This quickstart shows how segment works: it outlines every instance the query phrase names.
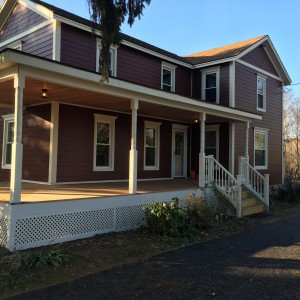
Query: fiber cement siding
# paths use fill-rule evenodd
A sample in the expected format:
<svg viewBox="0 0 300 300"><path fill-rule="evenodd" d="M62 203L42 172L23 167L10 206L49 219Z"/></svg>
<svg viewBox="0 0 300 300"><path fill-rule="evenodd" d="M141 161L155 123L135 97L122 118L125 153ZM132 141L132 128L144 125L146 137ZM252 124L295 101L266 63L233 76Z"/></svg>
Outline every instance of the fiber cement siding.
<svg viewBox="0 0 300 300"><path fill-rule="evenodd" d="M131 128L131 116L129 115L72 106L60 104L60 110L59 133L58 146L58 165L57 182L64 182L93 181L110 180L128 180L129 168L129 156ZM172 123L148 118L138 117L137 145L138 155L138 179L153 178L167 178L171 177L172 132ZM94 113L116 116L115 129L115 156L114 171L93 171L94 139ZM162 122L160 129L160 169L156 171L146 171L143 169L144 159L144 120Z"/></svg>
<svg viewBox="0 0 300 300"><path fill-rule="evenodd" d="M15 7L5 24L0 33L0 42L3 42L9 39L30 29L40 24L45 21L46 21L46 19L28 8L18 3Z"/></svg>
<svg viewBox="0 0 300 300"><path fill-rule="evenodd" d="M282 173L282 99L282 83L275 79L268 77L266 81L266 112L257 111L256 106L257 97L256 93L257 71L256 71L238 63L236 65L236 108L262 115L262 121L254 121L250 123L249 138L249 149L250 163L254 166L254 128L256 127L268 129L268 155L269 161L267 170L262 170L259 172L270 174L270 184L276 184L281 183ZM235 169L237 173L238 157L245 154L245 139L242 138L245 136L245 124L239 124L236 124L235 147Z"/></svg>

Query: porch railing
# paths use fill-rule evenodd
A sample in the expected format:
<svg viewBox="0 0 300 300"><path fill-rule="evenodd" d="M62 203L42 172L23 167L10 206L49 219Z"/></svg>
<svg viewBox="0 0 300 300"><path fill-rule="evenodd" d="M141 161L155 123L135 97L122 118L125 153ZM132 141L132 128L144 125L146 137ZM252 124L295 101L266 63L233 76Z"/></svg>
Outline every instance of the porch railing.
<svg viewBox="0 0 300 300"><path fill-rule="evenodd" d="M236 178L228 171L211 155L209 156L205 156L205 183L212 184L226 197L236 210L237 217L241 217L241 175Z"/></svg>
<svg viewBox="0 0 300 300"><path fill-rule="evenodd" d="M242 184L243 184L257 197L268 207L269 207L269 174L262 175L262 174L257 171L254 167L250 165L245 157L240 157L239 160L239 174L241 175L242 179Z"/></svg>

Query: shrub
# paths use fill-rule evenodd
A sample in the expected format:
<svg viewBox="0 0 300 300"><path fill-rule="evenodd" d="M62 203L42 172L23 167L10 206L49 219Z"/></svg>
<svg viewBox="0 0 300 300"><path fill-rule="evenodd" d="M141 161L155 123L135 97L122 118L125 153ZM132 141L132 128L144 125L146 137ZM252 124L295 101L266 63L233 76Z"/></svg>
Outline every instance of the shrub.
<svg viewBox="0 0 300 300"><path fill-rule="evenodd" d="M214 220L214 213L210 206L206 203L205 202L202 196L196 196L192 194L187 197L186 204L187 202L187 209L186 207L188 217L197 229L207 229L212 227Z"/></svg>
<svg viewBox="0 0 300 300"><path fill-rule="evenodd" d="M195 228L194 224L192 224L190 219L187 214L185 209L179 207L179 199L174 198L172 202L168 203L165 202L161 203L157 202L153 202L148 206L143 207L146 217L147 227L151 232L173 237L189 237L195 233Z"/></svg>

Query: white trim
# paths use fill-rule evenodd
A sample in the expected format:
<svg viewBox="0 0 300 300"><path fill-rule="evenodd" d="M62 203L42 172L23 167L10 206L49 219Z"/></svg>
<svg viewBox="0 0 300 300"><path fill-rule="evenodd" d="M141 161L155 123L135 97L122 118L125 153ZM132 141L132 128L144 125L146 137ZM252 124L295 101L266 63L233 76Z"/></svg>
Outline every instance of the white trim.
<svg viewBox="0 0 300 300"><path fill-rule="evenodd" d="M162 123L158 122L144 120L144 158L143 169L147 171L150 170L159 170L160 166L160 127ZM155 129L155 165L153 166L147 166L146 163L146 150L147 146L146 141L146 129L148 128Z"/></svg>
<svg viewBox="0 0 300 300"><path fill-rule="evenodd" d="M229 71L229 106L233 108L235 107L235 61L231 61L233 62L230 62Z"/></svg>
<svg viewBox="0 0 300 300"><path fill-rule="evenodd" d="M204 69L201 70L201 92L201 99L212 103L219 104L220 90L220 66L216 66L216 67ZM214 74L215 73L216 75L216 101L214 102L206 100L205 94L206 88L206 76L210 74Z"/></svg>
<svg viewBox="0 0 300 300"><path fill-rule="evenodd" d="M52 59L56 61L60 62L61 58L61 22L54 20L53 23L53 55Z"/></svg>
<svg viewBox="0 0 300 300"><path fill-rule="evenodd" d="M211 61L203 63L200 63L193 66L193 69L197 69L201 68L212 67L216 65L219 65L225 63L230 62L236 59L234 58L236 57L228 57L230 58L218 59L220 60Z"/></svg>
<svg viewBox="0 0 300 300"><path fill-rule="evenodd" d="M50 137L49 158L49 167L48 180L49 184L55 184L57 179L57 166L58 144L59 122L59 103L54 101L51 104L51 118Z"/></svg>
<svg viewBox="0 0 300 300"><path fill-rule="evenodd" d="M179 178L183 177L186 178L187 176L187 130L189 126L184 125L180 124L172 124L172 156L171 154L172 160L172 178ZM183 132L184 136L184 144L183 163L183 172L182 176L175 176L176 163L175 160L175 133L176 131Z"/></svg>
<svg viewBox="0 0 300 300"><path fill-rule="evenodd" d="M137 98L142 101L182 109L198 112L200 111L217 116L243 121L247 121L251 119L261 120L262 116L255 114L227 107L220 106L204 101L199 101L172 93L169 93L128 82L123 81L115 78L110 78L109 83L99 85L100 75L91 72L85 71L35 57L28 56L25 54L7 50L0 55L0 58L3 63L2 66L9 66L12 62L23 65L19 67L25 75L41 80L45 80L62 84L72 87L80 88L112 95L129 98ZM0 77L1 79L1 70Z"/></svg>
<svg viewBox="0 0 300 300"><path fill-rule="evenodd" d="M22 182L27 183L31 183L43 185L52 185L48 182L44 182L31 180L26 180L22 179Z"/></svg>
<svg viewBox="0 0 300 300"><path fill-rule="evenodd" d="M164 70L166 70L170 72L171 76L171 81L170 92L175 92L175 82L176 70L177 66L167 63L163 61L162 60L161 67L161 89L165 91L167 91L168 90L164 90L163 73Z"/></svg>
<svg viewBox="0 0 300 300"><path fill-rule="evenodd" d="M7 115L3 115L2 118L4 119L3 132L3 137L2 154L2 163L1 165L2 169L11 169L11 164L9 164L9 165L5 163L6 161L7 149L6 151L7 141L7 134L8 124L10 123L14 123L14 114L11 114ZM13 140L11 143L12 146L13 142Z"/></svg>
<svg viewBox="0 0 300 300"><path fill-rule="evenodd" d="M268 139L269 141L268 133L269 129L265 129L256 127L254 129L253 139L253 143L254 157L253 155L254 160L253 165L254 163L254 168L260 170L264 170L268 169L268 157L269 159L268 150ZM264 148L265 154L265 166L256 166L255 161L255 134L257 133L263 133L265 136L265 150Z"/></svg>
<svg viewBox="0 0 300 300"><path fill-rule="evenodd" d="M238 59L255 49L258 46L267 40L268 40L268 36L265 36L265 37L259 40L253 44L249 47L247 48L238 55L237 58Z"/></svg>
<svg viewBox="0 0 300 300"><path fill-rule="evenodd" d="M275 75L255 66L240 59L238 59L235 61L246 66L257 71L258 72L260 72L262 74L280 81L284 81L281 78Z"/></svg>
<svg viewBox="0 0 300 300"><path fill-rule="evenodd" d="M0 48L5 47L3 46L9 45L20 40L24 37L36 31L53 23L53 21L52 20L48 20L26 31L21 33L21 34L16 35L9 39L4 41L5 42L0 43Z"/></svg>
<svg viewBox="0 0 300 300"><path fill-rule="evenodd" d="M93 171L114 171L115 149L115 120L119 117L106 115L98 114L94 113L94 143L93 148L94 146L93 165ZM96 149L97 141L97 123L100 123L98 122L109 124L109 165L107 166L96 166L96 157L97 153Z"/></svg>
<svg viewBox="0 0 300 300"><path fill-rule="evenodd" d="M206 123L205 129L205 133L211 131L216 132L216 156L215 158L218 162L219 160L219 139L220 133L219 135L220 128L220 124L208 125ZM205 138L205 143L206 143L206 139ZM204 148L205 150L206 146L205 144L205 148ZM207 156L207 153L206 154Z"/></svg>
<svg viewBox="0 0 300 300"><path fill-rule="evenodd" d="M259 111L266 112L266 86L267 80L266 82L266 77L259 74L257 76L257 88L256 97L256 109ZM263 83L263 94L259 94L258 87L258 85L259 81ZM263 107L259 107L258 105L259 99L258 95L262 95L263 97Z"/></svg>
<svg viewBox="0 0 300 300"><path fill-rule="evenodd" d="M17 41L8 45L7 48L16 49L14 50L22 51L22 41L20 40Z"/></svg>
<svg viewBox="0 0 300 300"><path fill-rule="evenodd" d="M229 171L233 176L235 172L235 135L235 123L231 122L229 122Z"/></svg>
<svg viewBox="0 0 300 300"><path fill-rule="evenodd" d="M28 0L18 0L18 2L24 6L25 6L47 19L53 19L53 12L47 8L39 4L36 4Z"/></svg>

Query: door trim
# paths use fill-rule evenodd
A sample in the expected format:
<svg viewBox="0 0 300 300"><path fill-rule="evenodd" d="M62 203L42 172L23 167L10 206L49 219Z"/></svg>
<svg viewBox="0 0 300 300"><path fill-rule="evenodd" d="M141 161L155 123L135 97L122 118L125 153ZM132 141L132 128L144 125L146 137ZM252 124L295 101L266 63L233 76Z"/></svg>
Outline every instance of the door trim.
<svg viewBox="0 0 300 300"><path fill-rule="evenodd" d="M183 177L186 178L187 176L187 130L189 126L185 125L177 124L172 124L172 151L171 155L172 159L172 167L171 165L172 178L179 178ZM175 148L175 131L180 131L184 133L184 157L183 172L183 176L175 176L175 154L174 156Z"/></svg>

